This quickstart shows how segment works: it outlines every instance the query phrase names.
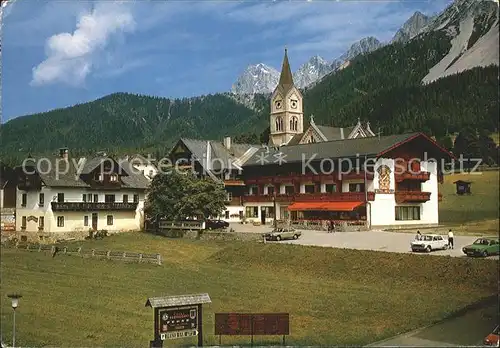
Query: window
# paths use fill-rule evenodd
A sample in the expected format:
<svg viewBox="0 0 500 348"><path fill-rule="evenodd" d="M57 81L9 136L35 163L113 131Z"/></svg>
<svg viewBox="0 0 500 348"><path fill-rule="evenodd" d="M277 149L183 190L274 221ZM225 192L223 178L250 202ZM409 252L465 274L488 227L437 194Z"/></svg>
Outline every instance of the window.
<svg viewBox="0 0 500 348"><path fill-rule="evenodd" d="M64 203L64 193L58 193L57 196L57 202L60 203Z"/></svg>
<svg viewBox="0 0 500 348"><path fill-rule="evenodd" d="M261 209L263 214L265 214L266 218L273 218L274 216L274 207L262 207Z"/></svg>
<svg viewBox="0 0 500 348"><path fill-rule="evenodd" d="M315 185L312 185L308 184L310 185L306 185L304 186L305 190L305 193L314 193L315 189Z"/></svg>
<svg viewBox="0 0 500 348"><path fill-rule="evenodd" d="M123 196L123 203L128 203L128 196L129 195L125 194Z"/></svg>
<svg viewBox="0 0 500 348"><path fill-rule="evenodd" d="M57 219L57 227L64 227L64 216L58 216Z"/></svg>
<svg viewBox="0 0 500 348"><path fill-rule="evenodd" d="M93 198L92 194L87 194L87 198L88 202L92 202L92 196Z"/></svg>
<svg viewBox="0 0 500 348"><path fill-rule="evenodd" d="M140 202L139 201L139 196L138 194L134 194L133 198L133 202L136 203Z"/></svg>
<svg viewBox="0 0 500 348"><path fill-rule="evenodd" d="M86 228L89 224L89 218L88 216L84 216L84 225Z"/></svg>
<svg viewBox="0 0 500 348"><path fill-rule="evenodd" d="M420 220L420 207L418 206L399 206L395 207L395 216L397 221L418 220Z"/></svg>
<svg viewBox="0 0 500 348"><path fill-rule="evenodd" d="M39 206L42 207L44 206L44 193L40 193L39 196Z"/></svg>
<svg viewBox="0 0 500 348"><path fill-rule="evenodd" d="M83 194L82 196L82 200L84 203L87 202L87 194Z"/></svg>
<svg viewBox="0 0 500 348"><path fill-rule="evenodd" d="M365 190L365 184L363 183L350 183L349 186L349 192L364 192Z"/></svg>
<svg viewBox="0 0 500 348"><path fill-rule="evenodd" d="M98 194L94 194L93 197L93 202L96 203L99 201L98 198Z"/></svg>
<svg viewBox="0 0 500 348"><path fill-rule="evenodd" d="M117 182L118 180L118 176L116 174L112 174L111 176L110 174L110 182Z"/></svg>
<svg viewBox="0 0 500 348"><path fill-rule="evenodd" d="M226 200L227 202L231 202L233 198L233 196L232 192L227 192L226 195L227 195Z"/></svg>
<svg viewBox="0 0 500 348"><path fill-rule="evenodd" d="M105 203L114 203L115 201L115 195L107 194L105 196Z"/></svg>
<svg viewBox="0 0 500 348"><path fill-rule="evenodd" d="M310 143L315 143L316 142L313 135L311 135L308 140L307 142Z"/></svg>
<svg viewBox="0 0 500 348"><path fill-rule="evenodd" d="M113 225L113 217L112 215L108 215L107 218L107 225L109 226Z"/></svg>
<svg viewBox="0 0 500 348"><path fill-rule="evenodd" d="M225 219L229 219L230 217L229 211L227 209L225 212Z"/></svg>
<svg viewBox="0 0 500 348"><path fill-rule="evenodd" d="M281 131L283 128L283 119L281 117L277 117L275 123L276 132L277 131Z"/></svg>
<svg viewBox="0 0 500 348"><path fill-rule="evenodd" d="M39 229L42 230L44 229L44 218L45 217L41 216L39 218Z"/></svg>
<svg viewBox="0 0 500 348"><path fill-rule="evenodd" d="M249 194L252 195L257 195L258 193L258 187L256 186L250 186L249 189Z"/></svg>
<svg viewBox="0 0 500 348"><path fill-rule="evenodd" d="M103 174L99 173L96 173L95 176L95 180L99 181L103 181Z"/></svg>
<svg viewBox="0 0 500 348"><path fill-rule="evenodd" d="M326 184L325 187L325 192L329 193L333 193L337 191L336 184Z"/></svg>
<svg viewBox="0 0 500 348"><path fill-rule="evenodd" d="M26 216L23 216L22 219L21 227L22 229L26 229L27 220Z"/></svg>
<svg viewBox="0 0 500 348"><path fill-rule="evenodd" d="M298 129L298 118L294 116L290 119L290 130L295 131L299 130Z"/></svg>
<svg viewBox="0 0 500 348"><path fill-rule="evenodd" d="M294 194L294 186L290 185L286 185L288 186L285 186L285 194L289 195Z"/></svg>
<svg viewBox="0 0 500 348"><path fill-rule="evenodd" d="M274 195L274 190L275 190L274 186L268 186L267 189L268 195Z"/></svg>
<svg viewBox="0 0 500 348"><path fill-rule="evenodd" d="M22 194L21 208L22 207L26 207L27 203L27 194L23 193L25 194Z"/></svg>
<svg viewBox="0 0 500 348"><path fill-rule="evenodd" d="M258 207L247 206L245 216L248 218L257 218L258 216Z"/></svg>

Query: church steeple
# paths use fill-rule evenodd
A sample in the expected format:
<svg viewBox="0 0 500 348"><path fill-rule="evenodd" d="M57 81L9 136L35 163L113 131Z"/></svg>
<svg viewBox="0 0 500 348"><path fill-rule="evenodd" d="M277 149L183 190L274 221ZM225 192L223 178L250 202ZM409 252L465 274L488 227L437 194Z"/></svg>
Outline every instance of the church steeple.
<svg viewBox="0 0 500 348"><path fill-rule="evenodd" d="M283 61L282 66L281 73L278 85L280 87L285 91L286 91L294 85L290 66L287 53L287 48L285 48L285 52Z"/></svg>
<svg viewBox="0 0 500 348"><path fill-rule="evenodd" d="M303 116L302 95L299 90L295 87L291 70L288 58L287 50L285 47L285 51L279 81L271 97L270 118L270 143L274 145L280 146L289 142L295 135L303 133Z"/></svg>

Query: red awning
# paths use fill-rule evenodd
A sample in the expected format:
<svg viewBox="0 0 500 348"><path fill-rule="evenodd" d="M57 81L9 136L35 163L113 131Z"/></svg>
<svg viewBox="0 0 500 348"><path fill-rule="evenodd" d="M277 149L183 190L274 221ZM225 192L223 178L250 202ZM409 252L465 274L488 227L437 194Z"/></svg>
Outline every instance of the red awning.
<svg viewBox="0 0 500 348"><path fill-rule="evenodd" d="M293 211L352 211L356 208L364 204L364 202L299 202L291 204L289 207L288 205L288 210Z"/></svg>

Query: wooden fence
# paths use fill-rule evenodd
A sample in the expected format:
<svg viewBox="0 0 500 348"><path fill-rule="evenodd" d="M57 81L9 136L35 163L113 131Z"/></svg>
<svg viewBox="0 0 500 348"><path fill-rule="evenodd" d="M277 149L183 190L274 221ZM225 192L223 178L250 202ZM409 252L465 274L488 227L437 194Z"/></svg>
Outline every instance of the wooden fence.
<svg viewBox="0 0 500 348"><path fill-rule="evenodd" d="M85 250L80 247L60 247L55 245L43 244L17 243L15 248L30 251L43 252L49 252L53 254L59 254L57 253L72 255L77 255L83 257L87 257L104 259L126 261L145 263L151 263L161 265L162 262L160 254L151 254L105 250L87 249Z"/></svg>

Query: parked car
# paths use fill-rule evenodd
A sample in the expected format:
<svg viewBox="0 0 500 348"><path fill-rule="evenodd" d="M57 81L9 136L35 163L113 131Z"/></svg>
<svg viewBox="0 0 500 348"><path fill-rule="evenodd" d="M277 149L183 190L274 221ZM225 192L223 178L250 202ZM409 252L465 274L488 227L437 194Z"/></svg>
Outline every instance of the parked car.
<svg viewBox="0 0 500 348"><path fill-rule="evenodd" d="M213 229L223 229L229 227L229 223L225 221L221 220L210 220L210 219L205 221L205 228L210 230Z"/></svg>
<svg viewBox="0 0 500 348"><path fill-rule="evenodd" d="M500 345L500 338L499 340L500 331L499 326L495 326L497 327L484 339L483 344L489 346L494 346L499 347Z"/></svg>
<svg viewBox="0 0 500 348"><path fill-rule="evenodd" d="M273 231L269 233L263 234L263 237L267 240L274 240L278 241L286 239L297 239L301 236L301 232L297 231L293 228L289 227L285 227L283 228L277 228L273 230Z"/></svg>
<svg viewBox="0 0 500 348"><path fill-rule="evenodd" d="M500 246L498 238L494 238L482 237L484 238L479 238L473 243L462 248L463 253L469 256L479 256L486 257L490 255L496 255L500 254Z"/></svg>
<svg viewBox="0 0 500 348"><path fill-rule="evenodd" d="M411 242L411 250L414 252L419 251L423 251L430 252L433 250L445 250L449 247L447 239L440 235L434 234L423 234L419 240L415 240Z"/></svg>

